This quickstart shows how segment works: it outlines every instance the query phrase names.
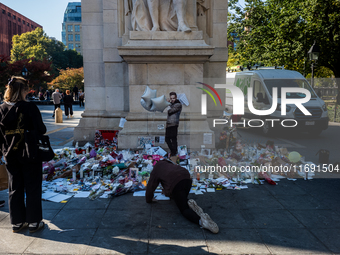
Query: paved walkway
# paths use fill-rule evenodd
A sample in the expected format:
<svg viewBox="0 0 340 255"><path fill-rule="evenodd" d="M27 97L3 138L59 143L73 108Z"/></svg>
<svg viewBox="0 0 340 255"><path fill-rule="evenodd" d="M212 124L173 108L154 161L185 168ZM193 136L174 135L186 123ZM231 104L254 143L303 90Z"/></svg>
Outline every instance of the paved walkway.
<svg viewBox="0 0 340 255"><path fill-rule="evenodd" d="M131 193L111 199L99 199L92 201L86 198L72 198L65 204L43 201L43 216L47 225L43 231L31 235L27 230L17 234L12 233L9 218L6 192L0 192L0 199L6 200L6 205L0 209L0 254L167 254L340 254L340 179L318 179L307 181L300 179L294 182L283 180L277 186L265 185L248 185L249 189L239 190L224 190L197 196L190 194L218 224L220 228L220 234L213 234L188 221L180 214L173 201L160 201L154 204L146 204L144 197L133 197ZM41 106L41 110L55 148L69 144L73 135L72 130L77 123L81 110L75 114L75 119L65 120L63 124L53 124L52 113L49 106Z"/></svg>
<svg viewBox="0 0 340 255"><path fill-rule="evenodd" d="M51 144L54 149L68 147L72 147L74 126L75 127L78 125L81 115L84 110L84 107L80 107L77 105L73 105L74 117L67 119L65 115L63 115L63 123L55 123L55 119L52 117L54 106L52 105L37 105L40 110L45 124L47 128L47 134L49 135ZM64 106L61 106L61 108L64 114Z"/></svg>

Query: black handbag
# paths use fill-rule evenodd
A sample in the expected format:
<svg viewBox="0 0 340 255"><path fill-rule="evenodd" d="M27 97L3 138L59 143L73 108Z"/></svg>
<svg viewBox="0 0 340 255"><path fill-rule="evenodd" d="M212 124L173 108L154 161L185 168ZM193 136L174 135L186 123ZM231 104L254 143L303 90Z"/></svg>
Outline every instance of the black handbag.
<svg viewBox="0 0 340 255"><path fill-rule="evenodd" d="M30 131L26 130L25 133L25 158L26 158L30 161L49 161L53 159L55 154L54 153L49 140L49 136L45 135L37 134L36 130Z"/></svg>
<svg viewBox="0 0 340 255"><path fill-rule="evenodd" d="M47 135L41 135L39 136L38 137L38 159L42 161L49 161L53 159L55 155L53 150L50 144L49 136Z"/></svg>

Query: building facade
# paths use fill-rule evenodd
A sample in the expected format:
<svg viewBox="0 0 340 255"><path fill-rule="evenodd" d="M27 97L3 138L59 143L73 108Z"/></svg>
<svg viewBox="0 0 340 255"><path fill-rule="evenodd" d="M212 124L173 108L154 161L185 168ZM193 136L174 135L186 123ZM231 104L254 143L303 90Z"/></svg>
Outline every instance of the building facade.
<svg viewBox="0 0 340 255"><path fill-rule="evenodd" d="M72 50L76 50L78 53L82 54L82 36L81 32L82 28L81 23L82 19L81 14L81 2L69 2L64 14L64 18L62 26L62 41L68 49Z"/></svg>
<svg viewBox="0 0 340 255"><path fill-rule="evenodd" d="M1 10L0 17L0 55L5 55L9 57L12 46L12 37L15 35L21 35L22 33L29 32L34 30L38 27L43 28L42 26L24 16L3 4L0 2L0 12Z"/></svg>

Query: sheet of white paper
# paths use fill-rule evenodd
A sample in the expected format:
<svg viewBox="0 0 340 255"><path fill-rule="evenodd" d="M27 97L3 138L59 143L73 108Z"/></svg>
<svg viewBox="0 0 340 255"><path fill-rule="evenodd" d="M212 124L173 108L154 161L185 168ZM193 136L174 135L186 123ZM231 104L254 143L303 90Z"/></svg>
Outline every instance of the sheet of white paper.
<svg viewBox="0 0 340 255"><path fill-rule="evenodd" d="M59 194L60 193L51 192L47 191L49 192L42 193L42 199L47 200L50 198L51 198Z"/></svg>
<svg viewBox="0 0 340 255"><path fill-rule="evenodd" d="M203 136L203 144L212 144L212 133L204 133Z"/></svg>
<svg viewBox="0 0 340 255"><path fill-rule="evenodd" d="M226 178L220 177L215 180L218 182L223 182L229 180Z"/></svg>
<svg viewBox="0 0 340 255"><path fill-rule="evenodd" d="M203 192L207 192L206 189L202 188L204 189L200 188L200 191Z"/></svg>
<svg viewBox="0 0 340 255"><path fill-rule="evenodd" d="M160 147L158 147L158 148L155 152L156 156L157 155L165 156L167 153L165 150Z"/></svg>
<svg viewBox="0 0 340 255"><path fill-rule="evenodd" d="M199 190L198 189L195 193L196 195L200 195L205 194Z"/></svg>
<svg viewBox="0 0 340 255"><path fill-rule="evenodd" d="M133 196L138 196L145 197L145 195L146 191L144 190L140 191L138 191L134 192Z"/></svg>
<svg viewBox="0 0 340 255"><path fill-rule="evenodd" d="M78 193L73 197L78 198L85 198L89 196L91 192L87 191L83 191Z"/></svg>
<svg viewBox="0 0 340 255"><path fill-rule="evenodd" d="M247 189L249 187L246 185L245 185L238 186L242 189Z"/></svg>
<svg viewBox="0 0 340 255"><path fill-rule="evenodd" d="M166 195L161 194L157 194L156 196L155 194L155 199L160 200L170 200L170 198L165 196Z"/></svg>
<svg viewBox="0 0 340 255"><path fill-rule="evenodd" d="M159 139L159 144L164 144L165 142L165 136L160 136Z"/></svg>
<svg viewBox="0 0 340 255"><path fill-rule="evenodd" d="M196 188L191 188L190 192L188 193L195 193L196 192Z"/></svg>
<svg viewBox="0 0 340 255"><path fill-rule="evenodd" d="M247 184L252 183L251 179L247 179L243 181L243 182Z"/></svg>
<svg viewBox="0 0 340 255"><path fill-rule="evenodd" d="M207 192L215 192L215 189L213 188L207 188Z"/></svg>
<svg viewBox="0 0 340 255"><path fill-rule="evenodd" d="M57 194L59 195L52 197L46 200L59 203L64 200L66 200L72 197L72 195Z"/></svg>
<svg viewBox="0 0 340 255"><path fill-rule="evenodd" d="M105 191L103 195L99 197L102 198L107 198L110 196L108 195L112 193L112 191Z"/></svg>

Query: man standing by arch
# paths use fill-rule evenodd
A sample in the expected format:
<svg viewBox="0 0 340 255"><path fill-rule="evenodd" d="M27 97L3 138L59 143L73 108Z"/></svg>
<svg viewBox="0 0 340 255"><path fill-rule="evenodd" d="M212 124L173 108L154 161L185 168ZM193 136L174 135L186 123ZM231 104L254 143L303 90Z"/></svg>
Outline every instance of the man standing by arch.
<svg viewBox="0 0 340 255"><path fill-rule="evenodd" d="M171 104L170 103L170 108L168 111L166 126L166 129L165 140L170 150L171 154L171 160L175 163L176 163L177 157L177 146L178 148L177 140L178 128L179 124L179 120L182 109L182 105L178 99L177 98L177 94L174 92L170 92L170 99L168 100Z"/></svg>

